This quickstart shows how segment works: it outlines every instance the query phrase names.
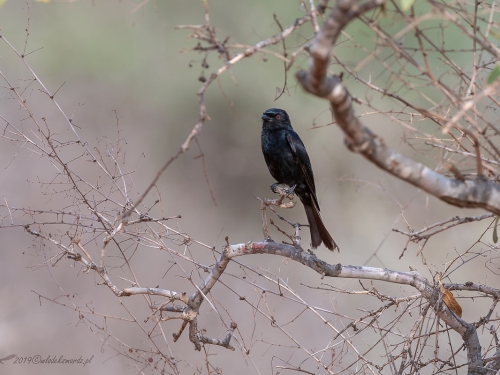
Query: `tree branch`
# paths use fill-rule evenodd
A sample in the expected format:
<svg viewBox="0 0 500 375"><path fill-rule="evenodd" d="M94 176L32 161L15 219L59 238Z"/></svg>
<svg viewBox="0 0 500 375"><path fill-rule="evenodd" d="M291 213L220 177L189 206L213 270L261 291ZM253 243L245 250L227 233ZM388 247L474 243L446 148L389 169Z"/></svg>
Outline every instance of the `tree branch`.
<svg viewBox="0 0 500 375"><path fill-rule="evenodd" d="M438 290L416 271L404 272L372 267L332 265L325 262L313 255L292 246L268 241L270 242L249 242L242 244L230 245L225 247L216 264L226 264L230 260L239 256L254 254L268 254L282 256L299 262L326 277L349 278L376 280L412 286L419 291L433 309L437 316L441 319L450 327L462 336L467 351L469 366L469 374L481 374L484 370L481 355L481 348L475 326L464 321L449 309L443 301L441 295ZM207 279L214 280L210 275Z"/></svg>
<svg viewBox="0 0 500 375"><path fill-rule="evenodd" d="M460 207L477 208L482 208L500 215L500 186L482 176L478 176L475 180L462 181L448 178L413 160L393 150L387 146L382 138L373 133L361 123L352 106L352 97L337 76L327 77L327 71L330 61L330 55L340 33L347 24L362 13L370 10L383 3L383 1L368 1L359 7L354 0L339 0L321 30L316 36L309 48L311 54L310 67L308 71L300 71L296 73L296 77L304 89L309 93L328 100L331 105L336 122L342 129L346 137L346 141L351 151L359 153L367 159L382 169L403 180L450 204ZM484 90L489 93L500 87L500 82L498 81Z"/></svg>

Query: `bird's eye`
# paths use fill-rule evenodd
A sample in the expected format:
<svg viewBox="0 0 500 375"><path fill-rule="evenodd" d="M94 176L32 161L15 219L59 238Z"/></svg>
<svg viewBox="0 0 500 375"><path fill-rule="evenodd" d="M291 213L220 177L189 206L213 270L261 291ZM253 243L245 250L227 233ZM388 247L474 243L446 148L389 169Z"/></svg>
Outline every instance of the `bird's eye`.
<svg viewBox="0 0 500 375"><path fill-rule="evenodd" d="M276 118L278 120L280 120L281 116L279 115L277 115Z"/></svg>

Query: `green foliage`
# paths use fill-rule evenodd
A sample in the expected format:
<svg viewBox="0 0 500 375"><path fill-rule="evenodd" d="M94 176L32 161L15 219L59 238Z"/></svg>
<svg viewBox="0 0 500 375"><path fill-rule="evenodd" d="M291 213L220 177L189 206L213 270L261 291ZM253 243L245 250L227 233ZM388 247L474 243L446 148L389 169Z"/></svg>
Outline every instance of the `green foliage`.
<svg viewBox="0 0 500 375"><path fill-rule="evenodd" d="M490 73L487 80L487 84L491 84L492 83L500 76L500 64L497 64L496 66Z"/></svg>
<svg viewBox="0 0 500 375"><path fill-rule="evenodd" d="M400 0L400 5L402 10L404 11L408 11L413 5L415 1L416 0Z"/></svg>

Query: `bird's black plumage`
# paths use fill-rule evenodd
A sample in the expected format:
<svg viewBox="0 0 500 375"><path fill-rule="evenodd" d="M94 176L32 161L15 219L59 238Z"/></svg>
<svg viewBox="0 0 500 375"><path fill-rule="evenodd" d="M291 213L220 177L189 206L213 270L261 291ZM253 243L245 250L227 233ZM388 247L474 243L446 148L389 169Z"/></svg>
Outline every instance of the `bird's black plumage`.
<svg viewBox="0 0 500 375"><path fill-rule="evenodd" d="M295 186L295 193L304 205L310 228L312 246L316 248L323 242L328 249L333 250L338 248L323 223L319 211L319 206L316 195L313 172L307 152L303 143L297 133L293 129L288 115L283 109L272 108L265 111L262 117L263 123L261 137L262 149L266 163L271 174L280 184L285 184L291 187Z"/></svg>

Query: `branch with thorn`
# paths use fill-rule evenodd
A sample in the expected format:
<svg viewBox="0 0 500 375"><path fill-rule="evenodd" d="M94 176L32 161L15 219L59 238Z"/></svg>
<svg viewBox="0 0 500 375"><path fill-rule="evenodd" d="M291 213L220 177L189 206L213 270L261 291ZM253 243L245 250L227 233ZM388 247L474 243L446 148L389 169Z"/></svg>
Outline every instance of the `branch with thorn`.
<svg viewBox="0 0 500 375"><path fill-rule="evenodd" d="M471 131L459 128L471 138L476 150L477 168L477 178L473 180L450 179L438 173L424 165L391 149L384 140L363 125L354 110L352 97L342 82L340 76L328 76L327 71L330 64L333 49L344 28L352 21L369 11L384 4L384 0L369 0L359 4L354 0L339 0L325 22L320 32L316 34L308 48L310 55L309 70L301 70L296 73L296 78L305 91L329 101L336 123L342 130L346 138L346 142L350 150L360 154L380 168L405 181L448 203L459 207L478 208L483 208L496 214L500 215L500 185L484 177L482 170L482 162L477 138ZM500 87L499 79L482 92L475 95L473 101L490 96ZM451 126L458 126L454 118L444 126L443 132L448 131ZM464 113L469 106L462 108Z"/></svg>
<svg viewBox="0 0 500 375"><path fill-rule="evenodd" d="M274 184L270 187L275 193L279 194L279 198L274 199L254 197L261 202L261 207L262 227L265 241L272 241L267 225L267 218L266 209L269 208L281 220L285 222L294 228L294 234L290 235L276 225L272 219L270 219L270 223L281 233L287 237L292 241L292 245L300 248L300 244L301 238L299 232L301 226L308 226L298 223L293 223L278 213L272 206L287 209L295 207L295 201L293 201L294 195L294 187L284 187L285 185ZM288 199L288 202L284 203L284 199Z"/></svg>

